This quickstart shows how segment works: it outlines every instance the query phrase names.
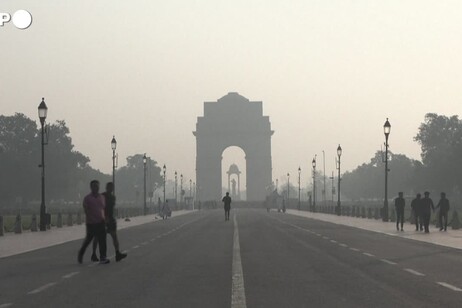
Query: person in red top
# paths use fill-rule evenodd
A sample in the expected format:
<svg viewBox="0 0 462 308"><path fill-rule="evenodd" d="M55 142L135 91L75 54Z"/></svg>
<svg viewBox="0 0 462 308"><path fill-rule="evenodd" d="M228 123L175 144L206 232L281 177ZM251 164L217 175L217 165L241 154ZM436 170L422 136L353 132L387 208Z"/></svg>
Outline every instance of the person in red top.
<svg viewBox="0 0 462 308"><path fill-rule="evenodd" d="M78 253L78 262L82 263L84 253L87 247L95 236L98 239L100 256L100 264L106 264L110 262L106 257L106 239L105 216L105 199L99 192L99 181L93 179L90 184L91 193L86 196L83 201L83 206L86 217L86 236L82 245Z"/></svg>

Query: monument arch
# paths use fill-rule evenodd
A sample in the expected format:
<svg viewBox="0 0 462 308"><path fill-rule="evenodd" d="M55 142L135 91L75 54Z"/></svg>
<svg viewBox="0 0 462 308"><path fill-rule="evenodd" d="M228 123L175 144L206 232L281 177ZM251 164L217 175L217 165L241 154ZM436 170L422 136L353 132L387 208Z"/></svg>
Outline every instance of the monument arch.
<svg viewBox="0 0 462 308"><path fill-rule="evenodd" d="M196 178L198 198L202 201L221 200L222 184L222 155L225 149L232 145L240 148L245 152L246 165L247 201L263 201L266 195L267 187L271 185L272 173L271 148L271 137L273 133L268 115L263 117L262 102L256 101L251 101L235 92L231 92L214 102L204 102L204 115L197 118L196 129L193 133L196 138Z"/></svg>

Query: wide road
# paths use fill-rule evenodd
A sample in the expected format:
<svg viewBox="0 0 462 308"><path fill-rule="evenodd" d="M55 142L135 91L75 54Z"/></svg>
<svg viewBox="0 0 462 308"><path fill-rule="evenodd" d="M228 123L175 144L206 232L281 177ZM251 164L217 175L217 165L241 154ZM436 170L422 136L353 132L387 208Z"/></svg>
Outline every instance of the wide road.
<svg viewBox="0 0 462 308"><path fill-rule="evenodd" d="M121 247L129 252L128 258L118 263L113 260L109 265L91 264L89 250L86 254L84 264L78 265L76 259L80 241L75 241L15 256L0 259L0 308L7 307L462 307L462 251L285 214L254 209L244 210L232 210L231 220L225 222L222 211L203 211L119 231ZM109 255L113 255L112 243L108 237Z"/></svg>

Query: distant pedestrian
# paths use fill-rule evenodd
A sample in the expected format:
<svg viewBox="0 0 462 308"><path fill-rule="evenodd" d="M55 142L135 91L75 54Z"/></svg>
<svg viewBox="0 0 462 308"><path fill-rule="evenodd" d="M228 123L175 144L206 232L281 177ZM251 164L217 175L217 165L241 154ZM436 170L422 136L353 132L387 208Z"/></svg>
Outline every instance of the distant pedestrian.
<svg viewBox="0 0 462 308"><path fill-rule="evenodd" d="M86 196L83 201L83 206L86 217L86 236L82 245L78 253L78 262L82 263L84 252L95 236L98 239L100 256L100 264L106 264L110 262L106 257L107 248L106 245L105 210L105 203L104 196L99 193L99 181L93 179L90 184L91 193Z"/></svg>
<svg viewBox="0 0 462 308"><path fill-rule="evenodd" d="M116 263L123 259L127 257L127 253L121 253L119 247L119 243L117 233L117 222L114 216L114 210L116 202L116 198L114 194L114 185L111 181L106 184L106 190L103 194L105 201L105 212L106 232L110 234L112 238L116 254L115 255ZM93 252L91 258L91 260L95 262L99 261L99 260L96 254L96 250L98 242L96 238L93 241Z"/></svg>
<svg viewBox="0 0 462 308"><path fill-rule="evenodd" d="M439 208L439 212L438 219L439 219L440 231L445 230L443 231L447 231L448 215L449 210L450 208L449 201L446 197L446 195L443 191L440 196L441 196L441 198L438 203L436 207L437 208ZM443 226L443 217L444 219L444 227Z"/></svg>
<svg viewBox="0 0 462 308"><path fill-rule="evenodd" d="M424 198L421 201L421 212L423 220L425 231L425 233L429 233L429 225L431 217L431 213L432 209L434 212L434 205L432 200L429 196L430 194L427 190L424 194Z"/></svg>
<svg viewBox="0 0 462 308"><path fill-rule="evenodd" d="M399 192L398 195L398 197L394 200L395 202L395 208L397 216L396 225L397 230L399 231L399 224L401 224L401 231L403 231L404 217L405 200L403 197L403 192Z"/></svg>
<svg viewBox="0 0 462 308"><path fill-rule="evenodd" d="M416 231L422 231L423 229L423 219L421 213L421 201L422 201L420 192L416 196L416 198L412 200L411 205L412 210L414 214L416 227Z"/></svg>
<svg viewBox="0 0 462 308"><path fill-rule="evenodd" d="M168 200L165 200L167 201L163 204L162 211L162 218L165 219L166 219L171 216L171 212L170 208L168 204Z"/></svg>
<svg viewBox="0 0 462 308"><path fill-rule="evenodd" d="M224 202L225 217L225 221L229 219L231 204L231 200L232 202L230 195L229 197L229 192L226 192L226 196L223 197L222 202Z"/></svg>

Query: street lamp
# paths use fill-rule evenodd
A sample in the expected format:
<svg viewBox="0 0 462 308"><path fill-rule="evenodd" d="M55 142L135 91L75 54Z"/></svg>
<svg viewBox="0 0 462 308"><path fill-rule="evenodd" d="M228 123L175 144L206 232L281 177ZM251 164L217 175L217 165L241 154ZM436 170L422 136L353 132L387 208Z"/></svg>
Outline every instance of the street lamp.
<svg viewBox="0 0 462 308"><path fill-rule="evenodd" d="M316 207L316 156L315 156L312 161L313 173L313 209L311 210L315 211Z"/></svg>
<svg viewBox="0 0 462 308"><path fill-rule="evenodd" d="M147 200L146 191L146 171L147 161L146 152L143 157L144 175L144 191L143 208L143 214L146 215L147 208L146 205L146 198Z"/></svg>
<svg viewBox="0 0 462 308"><path fill-rule="evenodd" d="M387 117L387 119L383 126L385 138L385 189L384 200L383 215L382 220L386 222L387 220L388 222L388 171L389 173L388 164L388 146L389 148L388 142L388 138L391 130L391 126L390 123Z"/></svg>
<svg viewBox="0 0 462 308"><path fill-rule="evenodd" d="M193 182L193 198L192 203L193 211L195 207L196 193L196 184L197 183Z"/></svg>
<svg viewBox="0 0 462 308"><path fill-rule="evenodd" d="M181 174L180 177L180 196L181 194L180 199L180 203L183 203L183 194L184 196L183 191L183 174Z"/></svg>
<svg viewBox="0 0 462 308"><path fill-rule="evenodd" d="M190 183L189 194L189 199L191 203L192 197L192 181L190 178L189 183Z"/></svg>
<svg viewBox="0 0 462 308"><path fill-rule="evenodd" d="M289 197L290 197L289 193L290 189L289 185L290 181L290 175L291 174L287 173L287 208L289 208Z"/></svg>
<svg viewBox="0 0 462 308"><path fill-rule="evenodd" d="M301 168L299 165L298 172L298 210L300 210L301 206Z"/></svg>
<svg viewBox="0 0 462 308"><path fill-rule="evenodd" d="M40 218L40 231L46 231L46 217L45 194L45 160L44 156L45 136L45 129L44 127L48 109L45 102L43 97L42 100L38 107L38 115L40 120L41 126L41 163L40 167L42 168L41 179L41 195Z"/></svg>
<svg viewBox="0 0 462 308"><path fill-rule="evenodd" d="M323 199L324 207L326 206L326 180L325 163L325 152L324 150L322 151L323 155L323 188L322 195Z"/></svg>
<svg viewBox="0 0 462 308"><path fill-rule="evenodd" d="M166 166L164 163L163 168L163 202L165 205L166 199Z"/></svg>
<svg viewBox="0 0 462 308"><path fill-rule="evenodd" d="M113 152L112 159L112 164L113 162L112 169L112 176L113 188L114 186L113 192L115 195L115 175L116 161L116 157L115 153L117 145L117 142L114 135L111 141L111 148Z"/></svg>
<svg viewBox="0 0 462 308"><path fill-rule="evenodd" d="M174 172L175 178L175 202L179 201L177 199L177 190L178 182L177 175L177 171Z"/></svg>
<svg viewBox="0 0 462 308"><path fill-rule="evenodd" d="M337 149L338 163L338 193L337 210L337 214L340 215L341 215L341 209L340 192L340 186L341 180L340 176L341 170L341 161L342 149L340 145L340 143Z"/></svg>

